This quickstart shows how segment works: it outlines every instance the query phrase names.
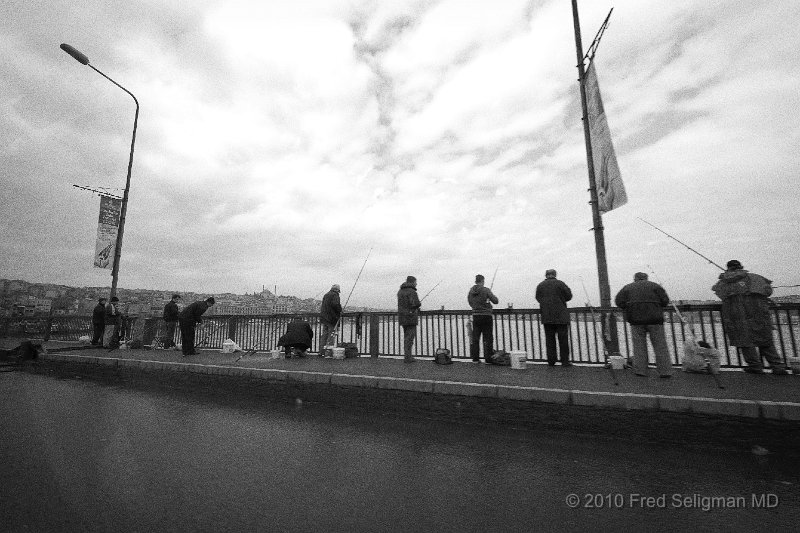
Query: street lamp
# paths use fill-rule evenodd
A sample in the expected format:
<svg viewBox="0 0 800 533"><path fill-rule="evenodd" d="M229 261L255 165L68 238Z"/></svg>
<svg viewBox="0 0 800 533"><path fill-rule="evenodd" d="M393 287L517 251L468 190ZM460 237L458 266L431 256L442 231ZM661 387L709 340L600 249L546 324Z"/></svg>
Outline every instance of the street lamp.
<svg viewBox="0 0 800 533"><path fill-rule="evenodd" d="M123 235L128 201L135 142L139 110L139 103L135 96L129 91L89 63L88 57L68 44L61 44L60 48L82 64L87 65L108 80L131 96L136 104L136 108L127 174L127 178L122 201L120 217L112 270L112 278L111 297L116 296Z"/></svg>

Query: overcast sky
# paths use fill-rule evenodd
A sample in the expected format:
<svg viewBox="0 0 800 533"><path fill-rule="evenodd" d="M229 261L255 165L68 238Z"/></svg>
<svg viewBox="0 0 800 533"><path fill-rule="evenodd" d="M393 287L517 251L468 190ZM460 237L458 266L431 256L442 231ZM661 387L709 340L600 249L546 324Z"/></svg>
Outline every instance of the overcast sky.
<svg viewBox="0 0 800 533"><path fill-rule="evenodd" d="M338 282L347 297L370 249L371 254L350 302L358 306L394 307L398 287L410 273L418 277L420 296L442 280L422 308L463 309L476 272L492 278L501 306L535 307L534 290L547 268L556 268L575 293L574 306L585 302L582 279L595 306L598 302L597 277L570 1L384 0L101 1L7 0L0 3L0 174L2 202L0 277L74 285L110 285L110 271L92 268L99 198L71 184L124 188L134 111L131 97L59 49L66 42L86 54L92 64L135 94L141 105L119 287L243 293L277 285L278 293L313 298ZM710 289L720 270L636 219L645 218L722 265L732 257L780 285L799 284L800 60L800 1L581 0L580 5L584 47L588 46L611 6L615 9L596 58L598 77L629 203L603 216L612 296L638 271L655 272L673 299L714 299Z"/></svg>

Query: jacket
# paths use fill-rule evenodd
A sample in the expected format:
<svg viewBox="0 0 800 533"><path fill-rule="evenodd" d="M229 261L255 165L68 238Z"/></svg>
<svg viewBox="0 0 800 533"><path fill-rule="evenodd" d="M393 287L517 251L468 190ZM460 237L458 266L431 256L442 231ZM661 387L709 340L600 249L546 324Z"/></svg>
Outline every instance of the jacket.
<svg viewBox="0 0 800 533"><path fill-rule="evenodd" d="M199 323L202 321L201 317L210 306L206 301L196 301L184 308L179 314L179 318L180 320L192 323Z"/></svg>
<svg viewBox="0 0 800 533"><path fill-rule="evenodd" d="M412 283L405 282L401 286L397 294L398 308L398 323L402 326L418 325L418 315L421 303L418 297L417 290Z"/></svg>
<svg viewBox="0 0 800 533"><path fill-rule="evenodd" d="M498 298L494 295L490 289L482 285L475 284L468 293L468 302L473 311L473 315L492 315L492 303L497 304L499 303Z"/></svg>
<svg viewBox="0 0 800 533"><path fill-rule="evenodd" d="M624 310L625 319L632 325L647 325L664 324L664 309L669 303L669 299L664 289L658 284L648 280L637 280L623 287L615 297L615 302L617 306Z"/></svg>
<svg viewBox="0 0 800 533"><path fill-rule="evenodd" d="M118 325L121 323L119 311L115 303L110 302L105 305L105 325Z"/></svg>
<svg viewBox="0 0 800 533"><path fill-rule="evenodd" d="M312 345L313 331L307 321L300 319L288 323L286 332L279 340L279 346L303 345L307 348Z"/></svg>
<svg viewBox="0 0 800 533"><path fill-rule="evenodd" d="M95 307L93 311L92 319L92 323L97 325L101 325L105 324L105 306L99 303Z"/></svg>
<svg viewBox="0 0 800 533"><path fill-rule="evenodd" d="M332 289L324 295L320 311L320 321L326 324L333 325L337 323L342 313L342 308L340 302L339 292Z"/></svg>
<svg viewBox="0 0 800 533"><path fill-rule="evenodd" d="M570 315L568 311L566 303L572 299L572 294L570 288L563 282L555 278L548 278L537 285L535 297L541 308L541 322L544 324L568 324L570 321Z"/></svg>
<svg viewBox="0 0 800 533"><path fill-rule="evenodd" d="M723 325L726 334L731 345L739 347L768 346L774 342L772 333L773 327L768 298L772 293L771 281L759 275L741 269L733 271L729 270L721 274L718 282L711 288L722 301L721 313Z"/></svg>
<svg viewBox="0 0 800 533"><path fill-rule="evenodd" d="M179 318L179 310L177 305L174 301L170 301L165 305L163 313L163 317L166 322L177 322Z"/></svg>

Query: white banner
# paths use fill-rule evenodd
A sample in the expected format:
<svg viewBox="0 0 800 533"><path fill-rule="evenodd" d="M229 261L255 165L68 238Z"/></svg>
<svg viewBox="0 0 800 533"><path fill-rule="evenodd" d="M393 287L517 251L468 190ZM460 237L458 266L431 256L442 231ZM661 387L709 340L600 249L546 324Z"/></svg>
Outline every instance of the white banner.
<svg viewBox="0 0 800 533"><path fill-rule="evenodd" d="M615 154L609 128L600 93L599 86L593 62L591 62L585 73L585 87L587 102L587 107L596 186L597 190L599 211L603 213L610 211L627 203L627 197Z"/></svg>
<svg viewBox="0 0 800 533"><path fill-rule="evenodd" d="M94 263L94 267L106 269L113 269L114 257L120 217L121 211L121 199L105 196L101 196L100 207Z"/></svg>

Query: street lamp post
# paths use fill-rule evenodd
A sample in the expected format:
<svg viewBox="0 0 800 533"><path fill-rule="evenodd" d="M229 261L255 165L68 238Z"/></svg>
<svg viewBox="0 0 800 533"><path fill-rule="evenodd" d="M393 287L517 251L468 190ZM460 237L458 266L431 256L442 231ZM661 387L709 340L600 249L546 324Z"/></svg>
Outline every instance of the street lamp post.
<svg viewBox="0 0 800 533"><path fill-rule="evenodd" d="M60 48L82 64L87 65L108 80L132 97L136 105L135 117L134 121L126 183L123 196L117 237L114 256L114 261L112 269L112 284L110 297L116 296L118 280L119 265L121 256L122 242L126 217L130 185L136 135L139 111L139 103L135 96L125 88L89 63L88 57L68 44L61 44Z"/></svg>

